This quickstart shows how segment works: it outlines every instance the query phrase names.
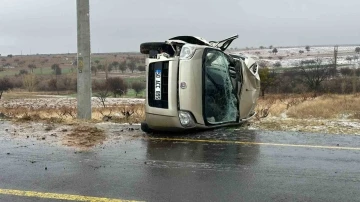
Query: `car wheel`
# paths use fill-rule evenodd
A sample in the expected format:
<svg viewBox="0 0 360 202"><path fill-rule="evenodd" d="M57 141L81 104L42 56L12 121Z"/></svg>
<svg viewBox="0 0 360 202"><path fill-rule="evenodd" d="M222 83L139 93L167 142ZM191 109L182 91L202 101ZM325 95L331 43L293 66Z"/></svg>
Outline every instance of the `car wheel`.
<svg viewBox="0 0 360 202"><path fill-rule="evenodd" d="M141 124L141 130L146 133L151 133L152 131L149 127L147 123L143 122Z"/></svg>

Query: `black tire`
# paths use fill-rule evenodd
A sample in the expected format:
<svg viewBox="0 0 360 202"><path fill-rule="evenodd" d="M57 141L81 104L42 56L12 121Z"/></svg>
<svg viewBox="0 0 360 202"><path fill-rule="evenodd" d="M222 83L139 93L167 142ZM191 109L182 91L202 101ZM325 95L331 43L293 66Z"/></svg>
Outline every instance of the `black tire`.
<svg viewBox="0 0 360 202"><path fill-rule="evenodd" d="M163 51L168 53L168 54L172 55L175 53L170 45L163 42L145 42L147 43L142 43L140 46L140 52L143 54L149 54L151 50L160 51L158 50L163 50Z"/></svg>
<svg viewBox="0 0 360 202"><path fill-rule="evenodd" d="M147 123L143 122L141 124L141 130L146 133L151 133L152 131L152 129L150 129Z"/></svg>

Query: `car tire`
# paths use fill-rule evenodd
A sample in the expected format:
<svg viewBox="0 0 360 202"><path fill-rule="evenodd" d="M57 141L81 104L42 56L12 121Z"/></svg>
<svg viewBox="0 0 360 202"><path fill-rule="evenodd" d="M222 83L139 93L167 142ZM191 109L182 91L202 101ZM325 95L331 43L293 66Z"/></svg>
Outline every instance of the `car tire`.
<svg viewBox="0 0 360 202"><path fill-rule="evenodd" d="M141 124L141 130L146 133L151 133L152 131L149 127L147 123L143 122Z"/></svg>

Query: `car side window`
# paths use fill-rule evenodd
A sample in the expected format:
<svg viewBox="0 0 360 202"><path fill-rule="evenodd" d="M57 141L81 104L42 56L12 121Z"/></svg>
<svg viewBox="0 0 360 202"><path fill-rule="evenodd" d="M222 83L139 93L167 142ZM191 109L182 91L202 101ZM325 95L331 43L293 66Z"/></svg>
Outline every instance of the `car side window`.
<svg viewBox="0 0 360 202"><path fill-rule="evenodd" d="M236 104L237 100L233 92L233 88L229 74L229 69L228 71L229 64L225 55L220 51L212 49L208 49L205 56L205 60L204 69L205 67L204 76L205 85L204 88L204 101L205 119L207 123L212 124L217 124L236 121L237 116L238 112Z"/></svg>

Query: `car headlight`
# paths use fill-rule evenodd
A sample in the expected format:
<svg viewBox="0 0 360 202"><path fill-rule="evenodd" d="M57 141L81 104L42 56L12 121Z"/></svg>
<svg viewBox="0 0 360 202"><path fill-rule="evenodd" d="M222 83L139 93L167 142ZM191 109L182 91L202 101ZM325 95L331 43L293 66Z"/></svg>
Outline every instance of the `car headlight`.
<svg viewBox="0 0 360 202"><path fill-rule="evenodd" d="M193 119L191 114L189 112L183 111L179 111L179 114L178 114L181 125L185 127L191 127L195 125L195 123Z"/></svg>
<svg viewBox="0 0 360 202"><path fill-rule="evenodd" d="M187 44L183 46L182 47L180 54L180 59L182 59L187 60L192 58L194 54L196 49L195 46Z"/></svg>

